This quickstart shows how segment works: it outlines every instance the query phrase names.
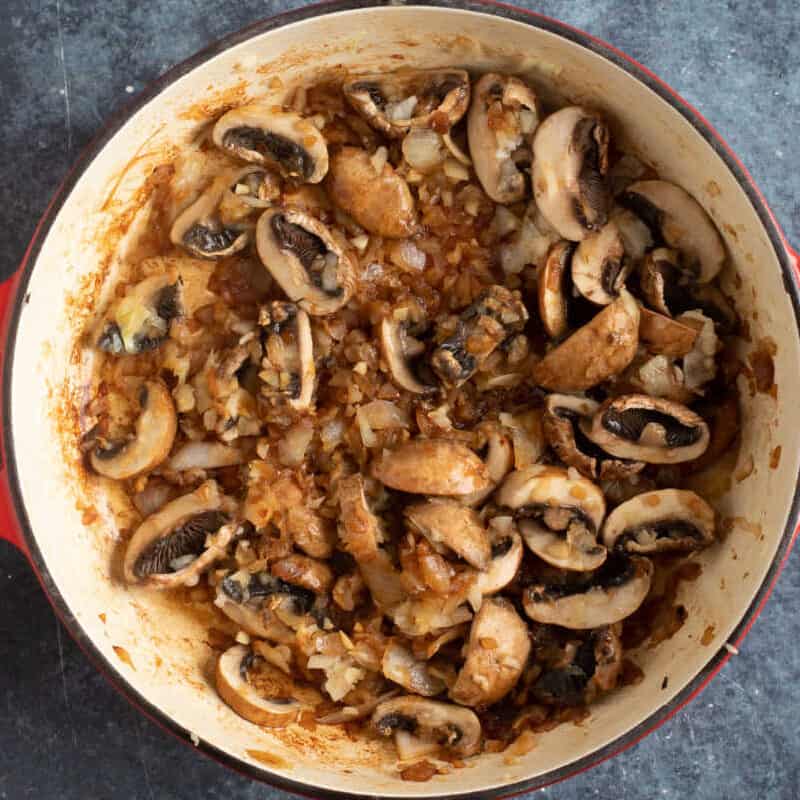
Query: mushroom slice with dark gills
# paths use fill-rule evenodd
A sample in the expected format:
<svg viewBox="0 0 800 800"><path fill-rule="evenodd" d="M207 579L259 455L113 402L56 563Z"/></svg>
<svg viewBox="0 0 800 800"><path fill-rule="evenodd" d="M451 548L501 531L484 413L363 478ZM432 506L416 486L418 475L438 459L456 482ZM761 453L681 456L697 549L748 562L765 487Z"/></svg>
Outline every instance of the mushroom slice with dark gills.
<svg viewBox="0 0 800 800"><path fill-rule="evenodd" d="M254 209L243 202L231 216L232 202L227 202L225 214L221 208L224 199L230 196L238 198L247 193L258 198L260 181L265 171L252 167L218 176L204 192L175 219L170 232L170 239L172 243L185 248L194 255L205 258L219 258L231 255L243 249L251 239L253 225L247 221Z"/></svg>
<svg viewBox="0 0 800 800"><path fill-rule="evenodd" d="M588 300L598 305L607 305L617 298L633 265L630 259L626 257L623 239L615 222L609 222L600 230L590 234L580 242L571 259L571 274L573 285Z"/></svg>
<svg viewBox="0 0 800 800"><path fill-rule="evenodd" d="M623 646L617 631L618 626L606 626L591 632L584 641L568 641L563 649L564 657L561 662L545 666L542 673L533 685L532 690L537 700L548 705L563 706L576 706L590 703L600 694L616 687L622 667Z"/></svg>
<svg viewBox="0 0 800 800"><path fill-rule="evenodd" d="M601 229L607 223L610 200L604 177L607 171L609 134L607 126L597 114L578 106L570 106L559 110L547 117L538 127L533 142L533 192L537 206L547 220L563 238L573 241L581 241L590 233Z"/></svg>
<svg viewBox="0 0 800 800"><path fill-rule="evenodd" d="M719 232L702 206L688 192L676 185L663 180L637 181L618 197L618 202L638 215L649 226L656 242L680 252L684 265L691 269L700 283L708 283L718 274L726 260L726 251Z"/></svg>
<svg viewBox="0 0 800 800"><path fill-rule="evenodd" d="M493 704L508 694L517 682L527 662L531 647L527 624L520 617L510 602L504 599L485 599L472 623L467 648L466 659L450 692L450 697L460 704L473 707Z"/></svg>
<svg viewBox="0 0 800 800"><path fill-rule="evenodd" d="M574 332L571 336L548 352L533 368L532 377L537 384L553 391L564 392L583 391L623 371L633 360L638 346L639 306L627 290L622 289L619 298L606 307L589 322Z"/></svg>
<svg viewBox="0 0 800 800"><path fill-rule="evenodd" d="M460 706L413 696L403 696L380 703L372 716L372 723L378 733L384 736L394 735L399 758L406 759L443 750L455 757L467 757L478 752L481 740L481 727L478 717L470 710Z"/></svg>
<svg viewBox="0 0 800 800"><path fill-rule="evenodd" d="M261 261L289 298L314 317L333 314L348 302L354 290L356 269L352 258L324 224L302 211L288 208L274 208L266 211L258 220L256 232L256 244Z"/></svg>
<svg viewBox="0 0 800 800"><path fill-rule="evenodd" d="M481 77L476 84L468 117L468 137L470 153L477 176L486 194L497 203L513 203L522 199L528 191L528 179L523 169L531 164L531 139L539 122L538 102L535 93L518 78L490 73Z"/></svg>
<svg viewBox="0 0 800 800"><path fill-rule="evenodd" d="M694 492L674 489L666 489L640 494L626 501L613 510L606 520L603 530L603 540L609 550L619 549L638 554L647 554L678 551L683 552L704 548L714 541L715 513L709 504Z"/></svg>
<svg viewBox="0 0 800 800"><path fill-rule="evenodd" d="M474 374L486 358L504 341L514 334L522 331L528 318L528 313L520 298L519 292L511 291L500 285L494 285L487 288L458 318L455 331L437 346L431 356L431 367L445 385L455 387L460 386Z"/></svg>
<svg viewBox="0 0 800 800"><path fill-rule="evenodd" d="M443 439L415 439L406 442L392 450L385 451L373 464L373 475L385 485L397 490L415 494L450 496L466 495L487 488L491 482L486 465L474 452L461 443Z"/></svg>
<svg viewBox="0 0 800 800"><path fill-rule="evenodd" d="M370 233L387 238L404 238L413 234L417 228L417 218L414 198L405 179L397 173L387 159L387 151L385 147L371 154L362 149L354 147L343 147L334 154L331 160L331 167L326 186L335 205L351 215L355 221Z"/></svg>
<svg viewBox="0 0 800 800"><path fill-rule="evenodd" d="M424 70L403 69L394 72L362 75L348 81L343 86L344 95L352 107L374 128L392 138L402 138L411 128L430 127L440 133L445 133L460 120L466 111L470 100L470 81L466 71L454 69Z"/></svg>
<svg viewBox="0 0 800 800"><path fill-rule="evenodd" d="M240 716L254 724L272 727L280 727L296 720L304 708L311 708L316 705L315 700L321 700L313 690L296 686L291 677L256 654L248 647L238 644L225 651L218 659L215 676L217 690L222 700Z"/></svg>
<svg viewBox="0 0 800 800"><path fill-rule="evenodd" d="M181 292L180 277L171 269L165 274L148 277L134 286L110 307L103 320L100 334L97 340L97 348L116 355L136 354L157 348L168 335L171 321L181 315Z"/></svg>
<svg viewBox="0 0 800 800"><path fill-rule="evenodd" d="M538 303L540 319L547 335L552 339L559 339L567 333L569 325L568 318L568 294L569 274L576 247L575 243L563 240L551 246L538 278Z"/></svg>
<svg viewBox="0 0 800 800"><path fill-rule="evenodd" d="M491 557L486 569L479 573L477 577L477 585L483 596L495 594L503 589L515 578L521 564L523 556L523 547L522 540L511 516L495 516L490 520L488 530L490 539Z"/></svg>
<svg viewBox="0 0 800 800"><path fill-rule="evenodd" d="M639 472L645 467L644 462L619 459L612 457L588 439L582 431L579 423L581 419L590 419L600 405L589 398L555 393L547 396L542 423L545 435L549 444L561 460L567 465L573 467L590 479L618 480Z"/></svg>
<svg viewBox="0 0 800 800"><path fill-rule="evenodd" d="M625 458L660 464L673 464L698 458L706 449L709 442L709 428L703 418L685 406L675 402L646 395L632 394L611 399L602 404L593 416L590 423L581 421L582 430L590 440L607 452L619 458Z"/></svg>
<svg viewBox="0 0 800 800"><path fill-rule="evenodd" d="M445 498L436 498L407 506L404 511L405 519L411 530L424 536L435 549L446 552L451 551L455 553L476 569L483 570L488 566L491 556L491 545L486 528L477 512L456 500Z"/></svg>
<svg viewBox="0 0 800 800"><path fill-rule="evenodd" d="M254 104L233 109L222 116L215 125L213 131L213 140L216 146L246 161L276 167L284 177L300 182L319 183L328 171L328 154L325 139L315 125L298 114L279 110L274 106Z"/></svg>
<svg viewBox="0 0 800 800"><path fill-rule="evenodd" d="M127 546L123 567L125 579L129 584L145 583L161 588L195 584L200 575L216 561L225 556L226 549L238 528L236 524L230 524L235 503L221 493L215 481L207 481L194 491L170 502L143 522L135 532Z"/></svg>
<svg viewBox="0 0 800 800"><path fill-rule="evenodd" d="M534 621L576 630L587 630L614 624L629 616L637 610L648 594L654 570L650 559L612 552L599 570L577 576L568 576L557 581L537 583L525 589L523 596L523 604L526 614Z"/></svg>
<svg viewBox="0 0 800 800"><path fill-rule="evenodd" d="M512 510L523 540L534 553L549 564L563 569L583 572L598 569L606 559L606 548L596 541L605 513L605 501L601 489L584 477L571 477L567 470L557 467L536 465L510 474L497 493L496 500L498 505Z"/></svg>
<svg viewBox="0 0 800 800"><path fill-rule="evenodd" d="M395 309L380 322L380 339L382 351L394 383L402 389L415 394L428 394L435 391L436 387L427 382L421 373L425 371L425 366L422 362L426 351L426 344L417 337L426 333L427 323L412 307L402 306Z"/></svg>
<svg viewBox="0 0 800 800"><path fill-rule="evenodd" d="M120 480L131 478L154 469L166 459L171 449L177 430L177 417L172 396L164 383L158 380L144 382L139 391L138 398L141 410L136 422L134 438L129 441L113 442L107 447L98 446L91 452L90 459L93 469L104 477Z"/></svg>
<svg viewBox="0 0 800 800"><path fill-rule="evenodd" d="M262 382L261 392L265 397L276 400L284 398L290 407L298 411L304 411L310 408L313 398L316 375L311 328L308 314L292 302L273 301L260 309L258 323L264 332L263 355L259 377Z"/></svg>

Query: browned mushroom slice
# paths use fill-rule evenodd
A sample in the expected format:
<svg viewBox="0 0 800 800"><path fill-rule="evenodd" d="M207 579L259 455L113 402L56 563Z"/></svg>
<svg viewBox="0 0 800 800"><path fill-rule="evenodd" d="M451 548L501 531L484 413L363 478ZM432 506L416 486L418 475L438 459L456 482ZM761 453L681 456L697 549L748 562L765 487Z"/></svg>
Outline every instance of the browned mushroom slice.
<svg viewBox="0 0 800 800"><path fill-rule="evenodd" d="M497 203L512 203L521 200L528 190L528 179L524 170L531 164L531 140L539 121L538 101L534 92L516 77L490 73L481 77L475 85L468 118L468 136L470 153L477 176L486 194Z"/></svg>
<svg viewBox="0 0 800 800"><path fill-rule="evenodd" d="M425 355L426 346L413 335L423 330L424 320L415 319L412 309L404 306L394 310L381 321L380 336L382 351L393 380L399 387L415 394L425 394L435 391L436 387L424 381L417 373L421 371L420 358Z"/></svg>
<svg viewBox="0 0 800 800"><path fill-rule="evenodd" d="M687 266L693 269L699 282L708 283L718 274L726 260L725 248L717 229L704 209L690 194L680 187L663 180L639 181L628 187L618 198L618 202L641 217L651 230L655 239L680 252L685 260Z"/></svg>
<svg viewBox="0 0 800 800"><path fill-rule="evenodd" d="M541 322L548 336L553 339L560 339L568 331L568 324L567 287L570 269L576 246L574 242L560 241L551 247L539 275L538 284L538 303Z"/></svg>
<svg viewBox="0 0 800 800"><path fill-rule="evenodd" d="M522 540L511 516L496 516L489 522L489 531L491 550L491 559L485 570L480 573L477 578L477 585L483 596L495 594L507 586L516 576L521 564L523 556L523 547Z"/></svg>
<svg viewBox="0 0 800 800"><path fill-rule="evenodd" d="M367 502L363 477L358 473L340 480L337 491L340 508L339 534L345 550L359 562L370 561L377 556L379 547L384 538L380 521L370 508Z"/></svg>
<svg viewBox="0 0 800 800"><path fill-rule="evenodd" d="M446 687L442 679L432 674L426 662L416 659L409 649L396 642L391 642L384 651L381 666L382 672L386 678L398 684L408 691L418 695L432 697L442 693Z"/></svg>
<svg viewBox="0 0 800 800"><path fill-rule="evenodd" d="M588 323L580 328L562 343L550 351L533 368L533 379L539 385L551 390L560 392L583 391L623 371L634 358L638 344L639 306L627 290L623 289L618 299L606 307Z"/></svg>
<svg viewBox="0 0 800 800"><path fill-rule="evenodd" d="M136 422L134 438L130 441L114 442L104 447L98 446L91 452L90 459L93 469L102 476L118 480L125 480L152 470L166 459L172 446L177 430L177 416L171 394L164 383L158 379L143 384L139 391L138 398L141 411Z"/></svg>
<svg viewBox="0 0 800 800"><path fill-rule="evenodd" d="M699 332L694 328L679 321L645 308L641 306L640 311L639 336L640 340L651 353L664 355L674 358L682 357L692 350Z"/></svg>
<svg viewBox="0 0 800 800"><path fill-rule="evenodd" d="M412 530L424 536L437 549L442 548L455 553L477 569L484 569L488 565L491 555L491 547L487 531L477 512L456 500L437 498L407 506L404 513L406 520Z"/></svg>
<svg viewBox="0 0 800 800"><path fill-rule="evenodd" d="M526 664L531 647L527 625L519 616L510 602L504 599L485 599L472 623L465 662L450 693L450 697L460 704L473 707L491 705L507 695L517 682Z"/></svg>
<svg viewBox="0 0 800 800"><path fill-rule="evenodd" d="M457 757L467 757L479 751L481 737L481 727L477 716L471 710L455 705L412 696L404 696L383 702L376 709L372 718L372 723L378 733L384 736L394 735L399 757L403 759L443 750Z"/></svg>
<svg viewBox="0 0 800 800"><path fill-rule="evenodd" d="M512 510L523 539L530 549L543 560L562 569L578 571L589 571L599 568L606 558L606 549L596 540L605 514L605 502L602 491L590 481L581 477L571 477L566 469L537 465L523 470L512 472L498 491L496 501L498 505Z"/></svg>
<svg viewBox="0 0 800 800"><path fill-rule="evenodd" d="M564 463L575 468L590 479L617 480L640 472L645 466L644 462L626 460L613 458L585 437L580 427L580 419L590 419L600 405L588 398L554 393L547 396L543 421L543 429L549 444Z"/></svg>
<svg viewBox="0 0 800 800"><path fill-rule="evenodd" d="M443 439L418 439L409 441L390 451L385 451L373 466L373 476L391 488L406 492L418 494L454 496L464 495L487 488L490 483L487 467L475 453L463 444Z"/></svg>
<svg viewBox="0 0 800 800"><path fill-rule="evenodd" d="M609 222L601 229L588 235L578 244L571 261L571 275L573 284L580 294L593 303L606 306L617 298L633 265L632 261L626 257L623 239L615 222Z"/></svg>
<svg viewBox="0 0 800 800"><path fill-rule="evenodd" d="M580 241L593 231L598 231L608 222L609 196L604 177L607 171L609 134L607 126L597 114L577 106L564 107L547 117L538 127L533 143L533 192L539 210L564 239Z"/></svg>
<svg viewBox="0 0 800 800"><path fill-rule="evenodd" d="M329 229L317 219L302 211L288 208L274 208L266 211L257 222L256 239L258 252L263 264L290 299L295 302L311 315L318 316L332 314L348 302L354 290L356 278L356 266L351 256L334 237Z"/></svg>
<svg viewBox="0 0 800 800"><path fill-rule="evenodd" d="M272 563L270 571L275 577L289 584L303 588L316 594L327 594L333 586L334 574L326 562L304 555L293 553Z"/></svg>
<svg viewBox="0 0 800 800"><path fill-rule="evenodd" d="M325 139L315 125L298 114L279 110L275 106L254 104L234 109L223 115L216 123L213 130L213 140L216 146L246 161L274 166L286 177L309 183L319 183L328 171L328 154Z"/></svg>
<svg viewBox="0 0 800 800"><path fill-rule="evenodd" d="M522 330L528 318L527 310L521 300L519 292L511 291L500 285L489 286L460 316L455 333L438 345L431 357L431 367L444 384L450 386L459 386L471 377L485 360L508 337Z"/></svg>
<svg viewBox="0 0 800 800"><path fill-rule="evenodd" d="M629 616L637 610L648 594L652 580L653 566L649 559L636 556L628 557L621 554L612 554L598 571L569 580L556 583L540 583L528 587L523 594L523 604L526 614L537 622L578 630L587 630L614 624Z"/></svg>
<svg viewBox="0 0 800 800"><path fill-rule="evenodd" d="M468 108L470 99L470 84L468 75L464 70L450 69L418 70L403 69L394 72L363 75L347 81L343 86L344 95L353 107L371 126L392 138L401 138L410 128L429 127L443 134L461 118Z"/></svg>
<svg viewBox="0 0 800 800"><path fill-rule="evenodd" d="M387 238L402 238L410 236L416 230L417 222L414 199L405 180L397 174L386 158L385 147L372 155L359 148L344 147L332 156L329 176L326 184L332 200L340 208L352 216L355 221L370 233Z"/></svg>
<svg viewBox="0 0 800 800"><path fill-rule="evenodd" d="M653 463L667 464L693 460L705 451L709 442L709 429L704 419L688 408L678 403L645 395L625 395L605 402L594 415L590 424L581 423L583 431L589 439L611 455Z"/></svg>
<svg viewBox="0 0 800 800"><path fill-rule="evenodd" d="M701 549L714 541L715 513L708 503L694 492L674 489L664 489L637 495L618 506L608 517L603 528L603 541L609 549L621 549L630 553L647 554L678 551L683 552Z"/></svg>
<svg viewBox="0 0 800 800"><path fill-rule="evenodd" d="M202 573L216 561L223 557L237 527L229 524L235 503L221 494L215 481L206 481L195 491L171 501L149 517L137 528L126 549L123 570L126 581L131 584L146 583L159 588L169 588L196 583Z"/></svg>
<svg viewBox="0 0 800 800"><path fill-rule="evenodd" d="M490 429L487 436L486 453L484 458L491 484L485 489L459 498L460 502L470 506L478 506L493 492L514 466L514 460L513 431L511 438L503 427L490 423Z"/></svg>

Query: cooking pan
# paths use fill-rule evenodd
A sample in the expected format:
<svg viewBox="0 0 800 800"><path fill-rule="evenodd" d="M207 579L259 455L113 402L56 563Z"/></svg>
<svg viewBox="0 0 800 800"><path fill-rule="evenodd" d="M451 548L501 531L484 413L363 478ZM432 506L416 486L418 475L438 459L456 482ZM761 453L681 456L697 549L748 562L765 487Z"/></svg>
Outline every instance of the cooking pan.
<svg viewBox="0 0 800 800"><path fill-rule="evenodd" d="M701 115L654 75L611 46L557 21L495 3L367 3L346 1L312 6L264 21L215 44L164 75L91 144L47 208L17 273L0 287L0 305L4 314L0 507L0 532L25 553L62 621L98 667L144 713L202 751L247 774L286 789L317 796L390 797L496 796L538 788L595 764L636 742L696 695L736 649L765 602L797 533L800 454L800 337L798 333L798 255L789 247L763 197L737 158ZM215 653L205 644L207 621L166 595L123 586L114 567L126 524L113 516L80 465L78 415L87 363L79 335L109 286L155 169L168 162L176 147L197 135L210 116L255 97L281 100L294 84L334 70L382 71L404 65L509 71L524 75L542 92L601 108L628 149L645 157L663 177L688 189L714 217L731 255L724 286L735 300L747 333L741 349L742 420L738 456L707 487L721 516L722 542L695 558L703 570L697 581L681 584L677 599L688 611L688 620L669 641L631 653L645 678L602 699L581 725L564 725L539 737L536 747L523 755L489 754L422 784L401 781L391 745L377 741L355 742L336 728L265 730L244 721L218 700L210 676Z"/></svg>

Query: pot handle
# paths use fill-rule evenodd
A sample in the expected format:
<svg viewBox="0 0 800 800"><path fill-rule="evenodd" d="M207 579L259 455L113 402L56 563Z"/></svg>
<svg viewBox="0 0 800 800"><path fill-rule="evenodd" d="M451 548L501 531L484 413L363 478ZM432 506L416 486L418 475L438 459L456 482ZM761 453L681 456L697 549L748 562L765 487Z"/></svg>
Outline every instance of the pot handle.
<svg viewBox="0 0 800 800"><path fill-rule="evenodd" d="M7 470L7 462L5 448L5 435L0 435L0 538L9 542L27 556L28 552L14 508ZM21 275L23 270L21 266L15 273L0 284L0 376L4 375L4 366L7 353L9 322ZM5 410L2 406L2 395L0 395L0 419L5 428L7 418Z"/></svg>

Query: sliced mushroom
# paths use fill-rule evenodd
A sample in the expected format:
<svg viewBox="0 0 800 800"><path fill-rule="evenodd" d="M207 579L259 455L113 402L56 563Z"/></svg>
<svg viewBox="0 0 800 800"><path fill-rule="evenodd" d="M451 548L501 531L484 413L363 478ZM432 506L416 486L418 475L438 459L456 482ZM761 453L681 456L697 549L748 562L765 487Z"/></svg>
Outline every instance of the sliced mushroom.
<svg viewBox="0 0 800 800"><path fill-rule="evenodd" d="M459 496L482 490L491 485L487 467L475 453L463 444L443 439L417 439L408 441L391 451L385 451L373 466L373 476L390 488L410 493L432 495Z"/></svg>
<svg viewBox="0 0 800 800"><path fill-rule="evenodd" d="M371 126L392 138L401 138L410 128L430 127L440 133L445 133L460 120L466 111L470 100L470 82L466 71L456 69L422 70L403 69L394 72L363 75L346 82L343 86L344 95L352 106Z"/></svg>
<svg viewBox="0 0 800 800"><path fill-rule="evenodd" d="M337 241L326 226L305 212L288 208L268 209L258 221L256 232L256 244L261 261L289 298L311 315L320 316L334 313L348 302L353 292L356 278L356 268L352 258Z"/></svg>
<svg viewBox="0 0 800 800"><path fill-rule="evenodd" d="M507 434L506 430L500 426L491 424L487 438L485 462L491 483L488 487L482 490L459 498L461 502L469 506L478 506L493 492L514 466L514 447L511 439Z"/></svg>
<svg viewBox="0 0 800 800"><path fill-rule="evenodd" d="M586 438L579 425L580 420L591 418L598 408L599 404L585 397L552 393L547 396L543 421L543 429L549 444L564 463L579 470L583 475L591 479L616 480L638 473L645 467L644 462L612 458L595 444Z"/></svg>
<svg viewBox="0 0 800 800"><path fill-rule="evenodd" d="M294 685L290 677L255 654L248 647L237 644L225 651L218 659L216 670L216 688L222 700L240 716L253 723L273 727L280 727L296 720L303 709L303 704L293 697Z"/></svg>
<svg viewBox="0 0 800 800"><path fill-rule="evenodd" d="M562 343L550 351L533 368L533 379L539 385L551 390L560 392L583 391L623 371L634 358L638 344L639 306L629 292L623 288L618 299L606 307L588 323L580 328Z"/></svg>
<svg viewBox="0 0 800 800"><path fill-rule="evenodd" d="M147 278L137 284L111 306L105 316L97 343L99 349L116 355L127 354L137 354L157 348L168 335L171 321L181 315L181 292L180 279L173 270L167 273Z"/></svg>
<svg viewBox="0 0 800 800"><path fill-rule="evenodd" d="M648 253L642 262L640 270L640 284L642 295L649 306L664 315L671 317L680 310L684 310L691 302L690 288L694 281L694 276L681 267L677 251L659 247Z"/></svg>
<svg viewBox="0 0 800 800"><path fill-rule="evenodd" d="M609 131L605 123L597 114L577 106L564 107L547 117L539 126L533 141L533 192L539 210L564 239L580 241L593 231L599 231L608 221L609 195L604 179L608 166Z"/></svg>
<svg viewBox="0 0 800 800"><path fill-rule="evenodd" d="M273 576L289 584L303 588L316 594L326 594L331 590L334 580L333 572L326 562L304 555L293 553L272 563L270 571Z"/></svg>
<svg viewBox="0 0 800 800"><path fill-rule="evenodd" d="M412 696L403 696L381 703L373 714L372 723L379 734L386 736L394 734L398 753L401 759L408 753L416 753L413 740L420 740L431 745L435 750L442 749L457 757L467 757L478 752L481 739L481 727L477 716L471 710L455 705ZM397 737L404 732L412 741L405 737Z"/></svg>
<svg viewBox="0 0 800 800"><path fill-rule="evenodd" d="M459 672L455 685L450 690L450 697L459 704L476 707L493 704L508 694L517 682L527 662L531 647L527 624L519 616L510 602L504 599L486 599L482 604L480 610L472 622L465 663Z"/></svg>
<svg viewBox="0 0 800 800"><path fill-rule="evenodd" d="M699 332L694 328L679 321L642 307L640 311L639 336L640 340L650 352L676 358L682 357L692 350Z"/></svg>
<svg viewBox="0 0 800 800"><path fill-rule="evenodd" d="M363 476L357 473L340 480L337 491L340 509L339 535L345 550L353 556L359 563L369 561L377 556L379 546L383 541L384 536L379 519L372 511L367 503Z"/></svg>
<svg viewBox="0 0 800 800"><path fill-rule="evenodd" d="M414 333L419 324L408 307L397 308L382 320L380 330L382 351L393 380L399 387L415 394L426 394L435 390L435 386L429 385L418 374L418 362L425 352L425 345L414 337Z"/></svg>
<svg viewBox="0 0 800 800"><path fill-rule="evenodd" d="M487 531L477 512L456 500L437 498L407 506L404 513L411 530L422 535L438 550L444 548L455 553L476 568L481 570L486 568L491 558L491 547Z"/></svg>
<svg viewBox="0 0 800 800"><path fill-rule="evenodd" d="M355 221L370 233L387 238L404 238L413 234L418 226L414 199L404 178L397 174L385 156L380 159L359 148L353 147L344 147L332 156L330 172L326 184L332 200L340 208L352 216Z"/></svg>
<svg viewBox="0 0 800 800"><path fill-rule="evenodd" d="M180 472L188 470L199 469L208 470L241 464L248 460L248 453L240 447L233 447L217 441L189 441L178 448L166 463L168 469Z"/></svg>
<svg viewBox="0 0 800 800"><path fill-rule="evenodd" d="M258 197L260 179L264 176L263 170L251 167L232 173L228 172L215 178L206 190L175 219L170 232L171 243L184 247L194 255L205 258L219 258L229 256L243 249L251 239L251 225L247 225L246 218L253 211L252 207L245 205L239 218L234 220L223 219L219 209L223 200L230 194L232 188L241 186Z"/></svg>
<svg viewBox="0 0 800 800"><path fill-rule="evenodd" d="M215 481L206 481L195 491L171 501L146 519L136 530L127 546L123 567L125 580L129 583L147 583L160 589L196 583L200 575L217 560L223 557L237 527L230 524L233 502L221 494Z"/></svg>
<svg viewBox="0 0 800 800"><path fill-rule="evenodd" d="M581 423L583 431L590 440L612 455L622 458L634 459L649 463L672 464L695 459L705 451L709 442L709 429L702 417L683 405L669 400L634 394L607 400L593 416L590 424Z"/></svg>
<svg viewBox="0 0 800 800"><path fill-rule="evenodd" d="M446 687L442 679L431 674L427 662L416 659L410 650L397 642L392 642L386 648L383 655L381 667L385 677L401 686L408 691L427 697L432 697L442 693Z"/></svg>
<svg viewBox="0 0 800 800"><path fill-rule="evenodd" d="M634 265L638 264L653 246L653 238L649 228L641 219L632 212L616 205L610 215L610 221L616 225L621 237L626 255Z"/></svg>
<svg viewBox="0 0 800 800"><path fill-rule="evenodd" d="M576 630L586 630L614 624L629 616L637 610L648 594L654 569L651 560L643 557L612 554L598 571L569 582L541 583L528 587L523 593L523 605L527 615L538 622Z"/></svg>
<svg viewBox="0 0 800 800"><path fill-rule="evenodd" d="M213 130L213 140L216 146L246 161L277 167L283 176L302 182L319 183L328 171L328 154L325 139L315 125L298 114L279 110L274 106L254 104L234 109L223 115L216 123Z"/></svg>
<svg viewBox="0 0 800 800"><path fill-rule="evenodd" d="M138 399L141 410L136 422L134 438L130 441L115 442L105 447L98 446L91 452L90 459L93 469L103 476L117 480L126 480L154 469L166 459L172 446L177 430L177 416L171 394L164 383L158 379L143 384L139 391Z"/></svg>
<svg viewBox="0 0 800 800"><path fill-rule="evenodd" d="M483 596L492 595L502 590L515 578L521 564L523 555L523 547L522 540L516 528L512 516L499 516L493 518L489 524L489 530L491 550L491 559L485 570L477 576L477 586Z"/></svg>
<svg viewBox="0 0 800 800"><path fill-rule="evenodd" d="M606 558L606 549L596 540L606 511L603 493L593 482L581 477L570 477L567 470L557 467L537 465L511 473L498 491L496 499L498 505L513 510L522 538L531 550L546 562L562 569L578 571L588 571L598 569Z"/></svg>
<svg viewBox="0 0 800 800"><path fill-rule="evenodd" d="M603 539L608 550L621 549L630 553L645 554L679 551L683 552L701 549L714 541L715 513L709 504L694 492L674 489L664 489L637 495L615 508L606 520L603 530Z"/></svg>
<svg viewBox="0 0 800 800"><path fill-rule="evenodd" d="M297 411L304 411L312 406L316 375L310 319L306 312L293 303L281 301L273 301L260 309L258 323L264 331L263 354L259 376L262 382L261 393L268 398L285 398L287 404Z"/></svg>
<svg viewBox="0 0 800 800"><path fill-rule="evenodd" d="M618 197L618 202L638 215L647 224L656 240L680 252L687 266L695 272L697 280L701 283L708 283L719 273L726 259L725 248L717 228L701 205L688 192L676 185L663 180L637 181Z"/></svg>
<svg viewBox="0 0 800 800"><path fill-rule="evenodd" d="M436 347L431 357L431 367L445 385L456 387L461 385L473 375L489 355L508 337L523 330L528 317L527 310L521 300L519 292L511 291L500 285L494 285L489 287L460 315L455 332Z"/></svg>
<svg viewBox="0 0 800 800"><path fill-rule="evenodd" d="M538 302L540 318L545 331L551 339L560 339L568 331L568 280L576 247L575 243L562 240L553 245L550 249L540 272L538 282Z"/></svg>
<svg viewBox="0 0 800 800"><path fill-rule="evenodd" d="M469 110L467 131L470 153L476 174L486 194L497 203L509 204L521 200L527 192L528 179L524 170L531 164L531 139L539 123L539 110L536 94L517 77L489 73L481 77L475 85L473 99Z"/></svg>
<svg viewBox="0 0 800 800"><path fill-rule="evenodd" d="M578 244L571 261L571 274L573 285L588 300L598 305L607 305L617 298L633 265L630 259L626 258L624 244L620 231L614 222L609 222L602 229L587 236Z"/></svg>

